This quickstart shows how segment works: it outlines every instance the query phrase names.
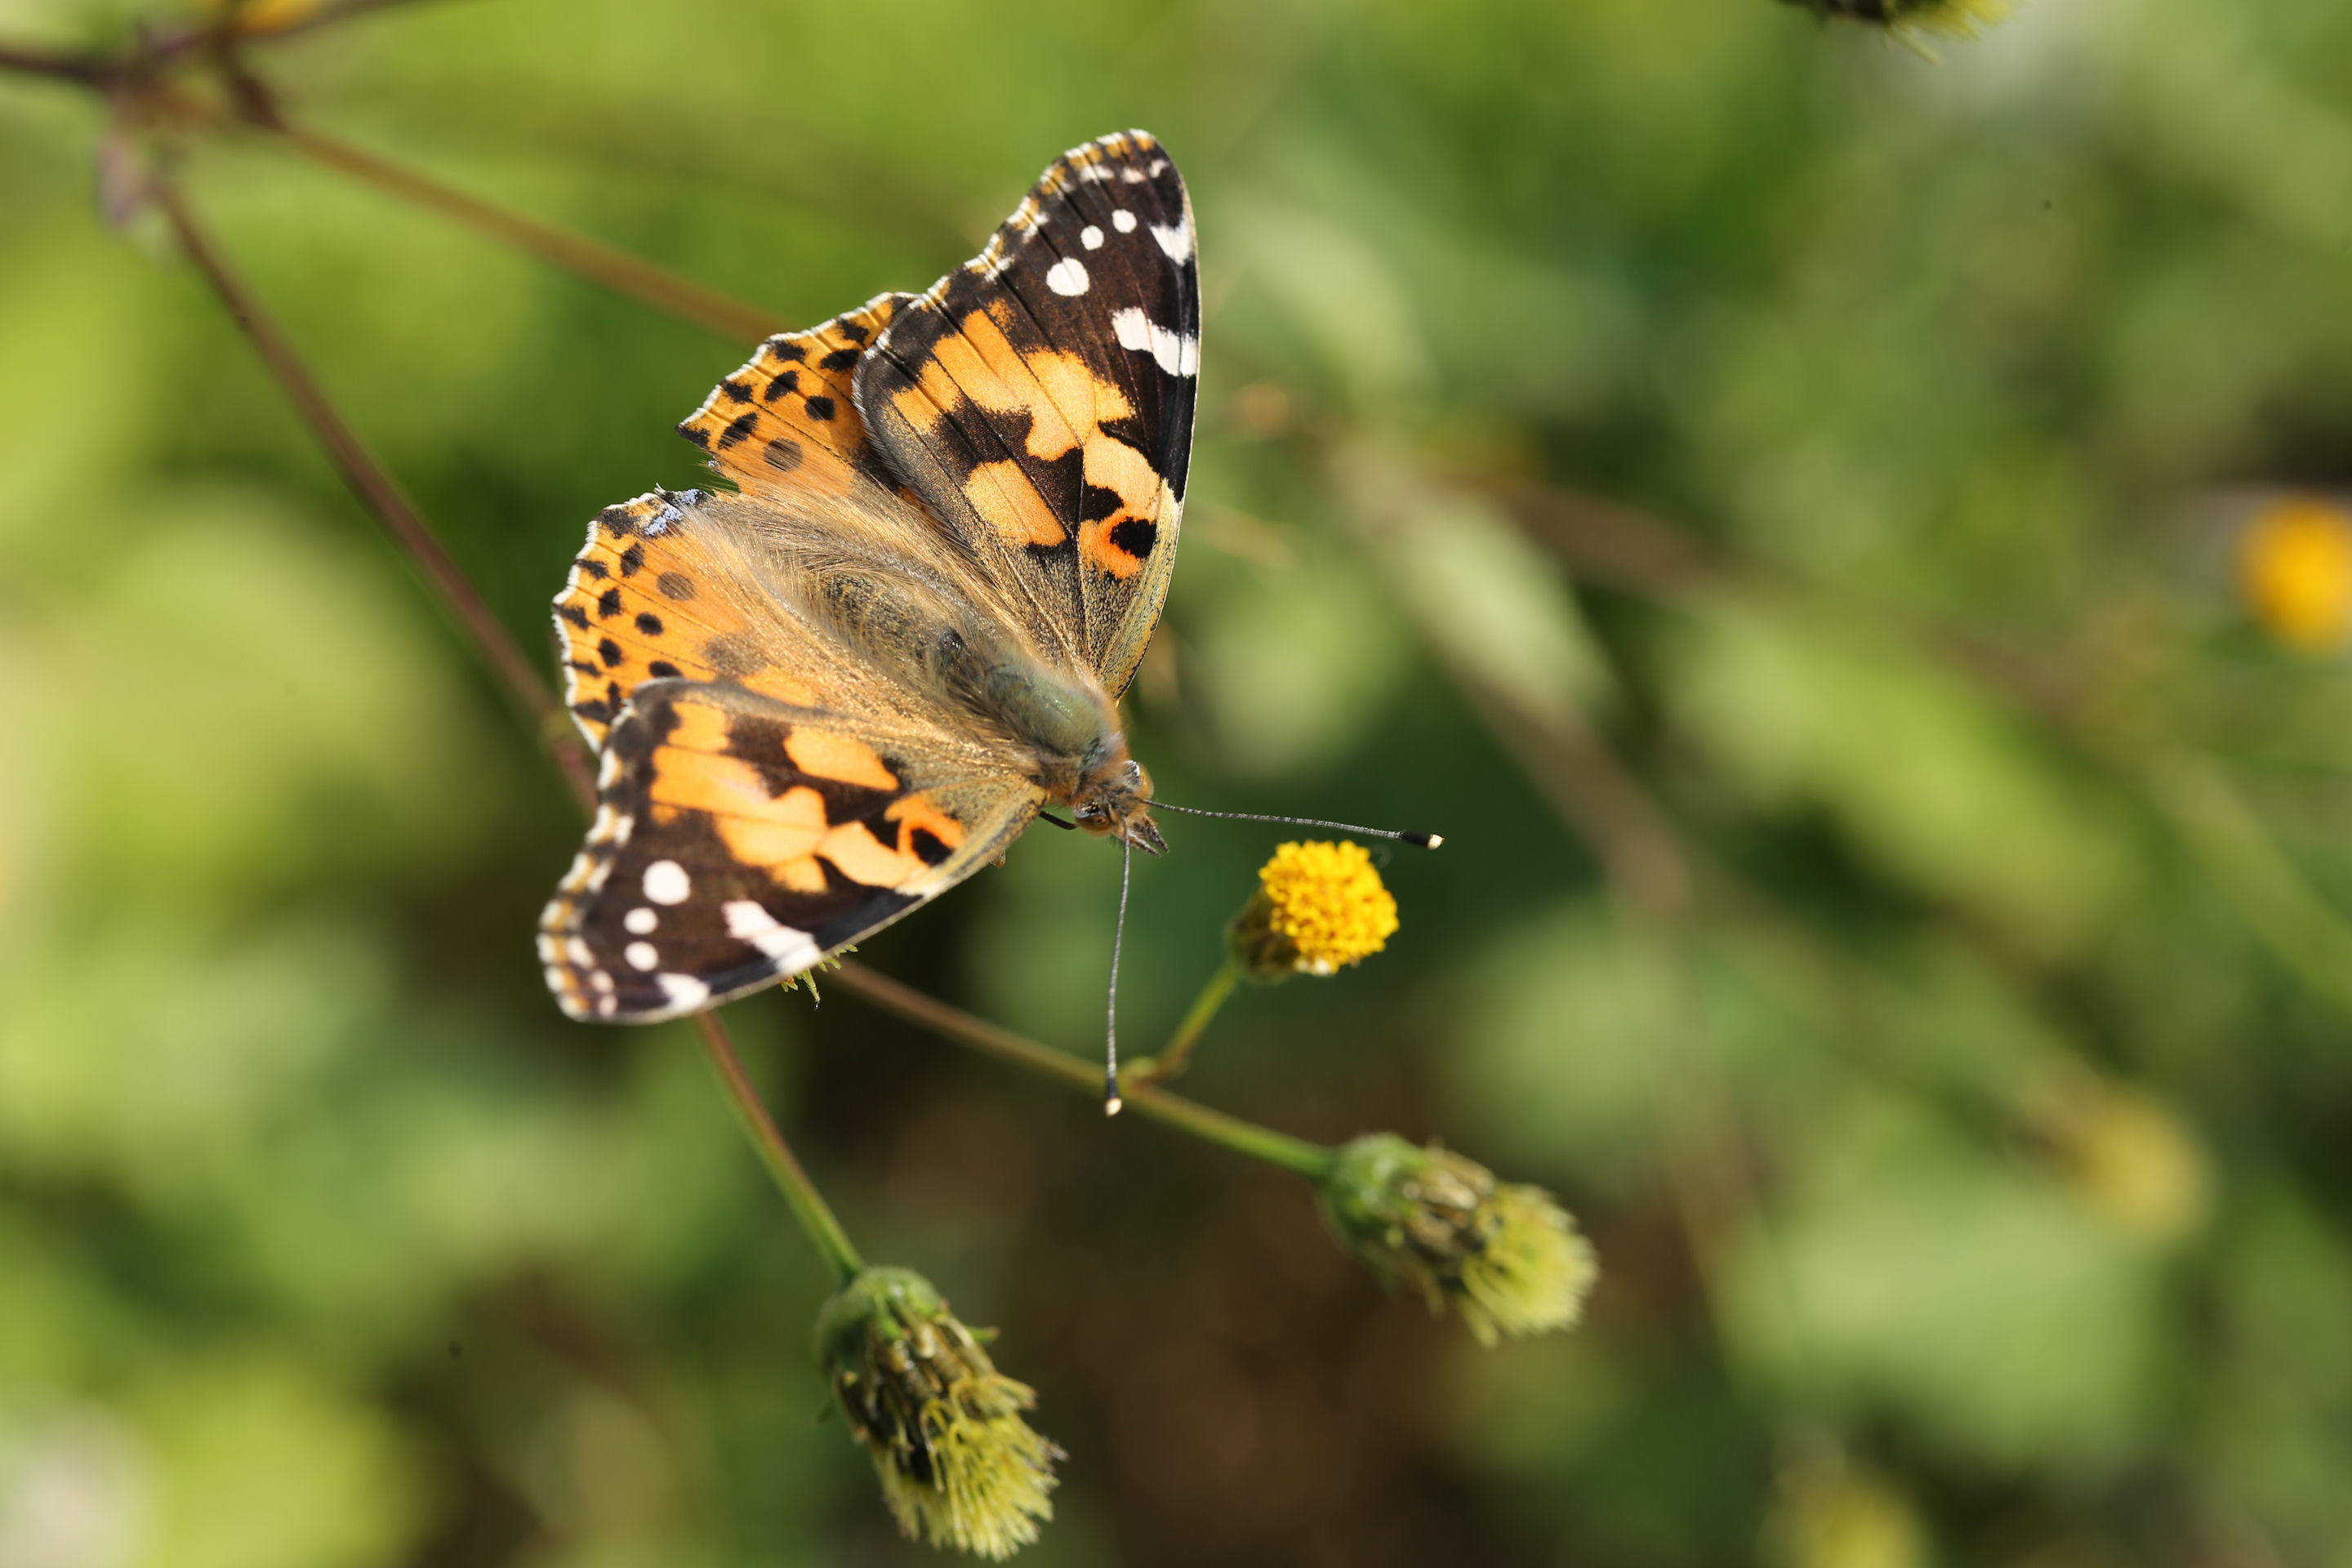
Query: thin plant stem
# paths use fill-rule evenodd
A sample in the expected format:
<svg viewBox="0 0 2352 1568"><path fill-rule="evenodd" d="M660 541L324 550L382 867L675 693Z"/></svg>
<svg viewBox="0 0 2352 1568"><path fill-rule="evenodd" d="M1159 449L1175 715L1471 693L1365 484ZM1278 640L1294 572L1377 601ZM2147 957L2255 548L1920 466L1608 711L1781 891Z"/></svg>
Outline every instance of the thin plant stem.
<svg viewBox="0 0 2352 1568"><path fill-rule="evenodd" d="M319 438L326 445L362 500L416 560L471 634L520 710L547 733L563 728L556 756L584 808L593 808L593 781L557 700L389 477L342 420L287 339L212 245L175 185L165 182L159 192L176 233ZM877 1005L949 1039L1026 1069L1099 1094L1102 1081L1091 1067L1065 1053L1005 1030L850 961L834 970L842 982ZM1336 1152L1167 1092L1122 1076L1121 1088L1140 1113L1229 1149L1315 1180L1328 1170ZM855 1265L856 1255L758 1100L715 1018L703 1014L706 1047L762 1155L816 1244L836 1268ZM459 195L456 199L500 219L489 231L520 244L495 211ZM640 296L665 310L676 307L661 298Z"/></svg>
<svg viewBox="0 0 2352 1568"><path fill-rule="evenodd" d="M427 526L399 486L341 416L288 336L233 268L196 217L177 183L168 177L156 182L156 194L179 242L362 503L420 570L466 632L517 714L545 731L547 715L561 711L554 691ZM549 742L578 800L592 808L594 787L577 739L551 734Z"/></svg>
<svg viewBox="0 0 2352 1568"><path fill-rule="evenodd" d="M736 300L615 247L503 209L348 142L275 119L261 121L261 128L312 161L394 196L436 213L499 243L505 244L660 311L739 342L754 342L787 329L789 323L776 314Z"/></svg>
<svg viewBox="0 0 2352 1568"><path fill-rule="evenodd" d="M699 1014L695 1020L709 1055L751 1141L806 1233L844 1285L864 1269L864 1261L784 1138L751 1080L716 1011Z"/></svg>
<svg viewBox="0 0 2352 1568"><path fill-rule="evenodd" d="M175 184L165 180L157 192L180 242L364 503L424 570L427 578L445 597L526 719L543 727L562 716L551 689L541 679L387 473L338 413L288 339L213 244ZM812 1242L845 1283L864 1267L859 1256L764 1107L716 1013L704 1013L696 1021L707 1051L756 1150ZM583 808L593 807L594 786L575 744L556 753Z"/></svg>
<svg viewBox="0 0 2352 1568"><path fill-rule="evenodd" d="M1129 1075L1137 1082L1163 1083L1183 1073L1199 1038L1244 975L1240 963L1229 952L1200 991L1165 1047L1156 1056L1133 1063Z"/></svg>
<svg viewBox="0 0 2352 1568"><path fill-rule="evenodd" d="M13 45L0 45L0 70L70 81L87 87L99 88L110 85L123 74L123 68L114 61L99 57L28 48Z"/></svg>
<svg viewBox="0 0 2352 1568"><path fill-rule="evenodd" d="M1102 1090L1101 1073L1095 1065L978 1017L853 962L844 962L831 976L879 1008L988 1055L1052 1079L1096 1099ZM1127 1108L1223 1147L1314 1180L1323 1177L1337 1154L1334 1150L1222 1112L1135 1079L1132 1069L1121 1076L1120 1086Z"/></svg>

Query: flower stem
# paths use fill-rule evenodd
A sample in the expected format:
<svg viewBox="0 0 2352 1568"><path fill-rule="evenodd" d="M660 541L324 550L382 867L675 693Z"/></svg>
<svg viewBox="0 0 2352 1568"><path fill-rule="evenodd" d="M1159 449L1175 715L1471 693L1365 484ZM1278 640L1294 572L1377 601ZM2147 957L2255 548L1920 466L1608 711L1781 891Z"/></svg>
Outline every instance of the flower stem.
<svg viewBox="0 0 2352 1568"><path fill-rule="evenodd" d="M972 1016L851 961L832 971L833 977L882 1009L997 1058L1057 1080L1093 1098L1100 1097L1102 1081L1099 1067ZM1141 1114L1233 1151L1317 1181L1322 1177L1337 1155L1334 1150L1230 1115L1122 1074L1121 1091L1128 1106Z"/></svg>
<svg viewBox="0 0 2352 1568"><path fill-rule="evenodd" d="M740 343L755 342L786 328L784 320L612 247L503 209L345 142L272 119L260 126L310 160L452 220L480 234L681 320Z"/></svg>
<svg viewBox="0 0 2352 1568"><path fill-rule="evenodd" d="M706 1012L695 1019L708 1053L750 1139L814 1245L835 1271L838 1283L845 1285L865 1268L864 1261L780 1131L751 1080L717 1012Z"/></svg>
<svg viewBox="0 0 2352 1568"><path fill-rule="evenodd" d="M457 617L520 711L546 731L564 715L549 688L389 475L343 419L278 325L215 247L174 184L159 183L158 196L183 247L364 504L419 566ZM696 1019L705 1046L757 1151L814 1245L845 1283L863 1268L862 1260L762 1104L716 1014L705 1013ZM557 759L583 807L593 805L594 790L575 738L556 748Z"/></svg>
<svg viewBox="0 0 2352 1568"><path fill-rule="evenodd" d="M1184 1072L1198 1039L1243 977L1243 967L1229 952L1194 1000L1166 1047L1156 1056L1135 1062L1124 1076L1139 1083L1160 1083L1171 1079Z"/></svg>
<svg viewBox="0 0 2352 1568"><path fill-rule="evenodd" d="M400 487L341 416L284 331L230 265L194 213L175 180L158 179L155 193L179 242L362 504L423 574L472 642L516 712L540 728L583 809L593 805L593 786L576 735L558 733L543 722L562 710L551 688L432 531Z"/></svg>

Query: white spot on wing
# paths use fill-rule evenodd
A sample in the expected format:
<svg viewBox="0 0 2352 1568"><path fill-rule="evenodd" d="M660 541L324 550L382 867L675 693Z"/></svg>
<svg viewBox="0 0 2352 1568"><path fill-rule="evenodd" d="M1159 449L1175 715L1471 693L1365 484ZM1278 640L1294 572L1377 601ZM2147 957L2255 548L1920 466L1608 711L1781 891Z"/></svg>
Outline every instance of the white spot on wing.
<svg viewBox="0 0 2352 1568"><path fill-rule="evenodd" d="M708 984L690 976L663 973L655 977L670 1005L682 1008L692 1008L709 1000L710 994Z"/></svg>
<svg viewBox="0 0 2352 1568"><path fill-rule="evenodd" d="M691 894L690 878L680 864L674 860L666 859L651 863L643 875L643 890L646 899L655 904L676 905L684 902Z"/></svg>
<svg viewBox="0 0 2352 1568"><path fill-rule="evenodd" d="M1079 237L1082 244L1088 250L1097 249L1105 243L1105 237L1101 229L1095 225L1088 225L1082 229Z"/></svg>
<svg viewBox="0 0 2352 1568"><path fill-rule="evenodd" d="M629 943L624 950L624 956L632 966L640 971L650 971L658 967L660 961L658 952L652 943L640 941Z"/></svg>
<svg viewBox="0 0 2352 1568"><path fill-rule="evenodd" d="M1111 322L1118 343L1132 352L1150 353L1165 374L1192 377L1198 370L1198 339L1192 335L1178 333L1150 321L1140 308L1128 307L1114 312Z"/></svg>
<svg viewBox="0 0 2352 1568"><path fill-rule="evenodd" d="M1132 233L1138 226L1138 220L1133 213L1123 208L1116 211L1113 216L1113 226L1122 234Z"/></svg>
<svg viewBox="0 0 2352 1568"><path fill-rule="evenodd" d="M1075 258L1065 258L1048 269L1045 280L1054 292L1066 296L1077 296L1086 293L1090 286L1090 279L1084 265Z"/></svg>
<svg viewBox="0 0 2352 1568"><path fill-rule="evenodd" d="M643 936L649 934L657 928L659 917L655 910L642 906L630 910L625 915L623 922L625 929L632 935Z"/></svg>
<svg viewBox="0 0 2352 1568"><path fill-rule="evenodd" d="M721 907L730 935L750 944L778 964L781 972L797 972L817 963L823 952L808 933L782 924L761 905L753 900L730 901Z"/></svg>
<svg viewBox="0 0 2352 1568"><path fill-rule="evenodd" d="M1171 261L1180 265L1188 260L1193 253L1194 236L1192 223L1188 216L1173 226L1151 226L1150 232Z"/></svg>

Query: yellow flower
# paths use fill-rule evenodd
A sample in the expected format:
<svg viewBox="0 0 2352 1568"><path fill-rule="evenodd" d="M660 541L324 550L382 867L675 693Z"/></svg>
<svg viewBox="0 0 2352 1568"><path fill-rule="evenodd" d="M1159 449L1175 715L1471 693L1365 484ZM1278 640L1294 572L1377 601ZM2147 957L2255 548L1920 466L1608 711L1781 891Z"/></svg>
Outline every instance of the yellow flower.
<svg viewBox="0 0 2352 1568"><path fill-rule="evenodd" d="M1328 975L1381 950L1399 925L1395 900L1383 886L1368 853L1360 844L1319 842L1282 844L1260 870L1260 889L1229 929L1229 949L1245 972L1261 979L1297 973Z"/></svg>
<svg viewBox="0 0 2352 1568"><path fill-rule="evenodd" d="M1502 1183L1482 1165L1438 1146L1418 1147L1393 1133L1372 1133L1356 1139L1341 1150L1318 1187L1326 1219L1341 1242L1384 1275L1419 1289L1434 1312L1451 1301L1481 1344L1571 1327L1599 1272L1592 1250L1568 1214L1545 1191L1529 1185Z"/></svg>
<svg viewBox="0 0 2352 1568"><path fill-rule="evenodd" d="M2352 645L2352 515L2332 501L2313 496L2288 496L2271 502L2252 518L2242 537L2239 562L2242 592L2255 617L2278 643L2312 655L2336 653Z"/></svg>
<svg viewBox="0 0 2352 1568"><path fill-rule="evenodd" d="M851 1429L873 1458L889 1510L905 1534L1000 1561L1037 1539L1039 1521L1052 1518L1053 1466L1062 1452L1021 1417L1035 1402L1033 1389L998 1373L973 1332L955 1319L929 1283L907 1269L868 1268L850 1282L822 1310L817 1327L817 1354Z"/></svg>

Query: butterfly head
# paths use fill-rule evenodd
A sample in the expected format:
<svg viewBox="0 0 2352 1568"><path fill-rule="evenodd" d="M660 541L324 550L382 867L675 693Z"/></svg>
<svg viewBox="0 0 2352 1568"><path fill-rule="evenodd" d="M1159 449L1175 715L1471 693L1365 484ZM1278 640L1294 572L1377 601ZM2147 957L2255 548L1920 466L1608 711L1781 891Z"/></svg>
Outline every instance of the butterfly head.
<svg viewBox="0 0 2352 1568"><path fill-rule="evenodd" d="M1077 825L1091 834L1117 838L1156 857L1165 851L1165 843L1150 816L1151 784L1148 773L1139 763L1122 755L1106 762L1087 773L1070 809Z"/></svg>

